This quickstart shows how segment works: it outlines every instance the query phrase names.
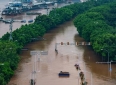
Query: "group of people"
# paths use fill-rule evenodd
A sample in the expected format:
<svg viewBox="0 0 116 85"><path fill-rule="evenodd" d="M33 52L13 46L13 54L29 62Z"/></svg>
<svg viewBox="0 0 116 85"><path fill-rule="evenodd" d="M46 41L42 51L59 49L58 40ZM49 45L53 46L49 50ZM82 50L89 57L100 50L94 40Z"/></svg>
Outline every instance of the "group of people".
<svg viewBox="0 0 116 85"><path fill-rule="evenodd" d="M35 85L35 80L33 79L31 79L30 82L31 85Z"/></svg>
<svg viewBox="0 0 116 85"><path fill-rule="evenodd" d="M81 70L79 65L77 64L75 64L75 66L77 70Z"/></svg>
<svg viewBox="0 0 116 85"><path fill-rule="evenodd" d="M55 50L55 51L58 55L58 50L56 49Z"/></svg>
<svg viewBox="0 0 116 85"><path fill-rule="evenodd" d="M84 72L81 71L79 74L79 75L81 79L81 85L87 85L87 82L85 80ZM77 70L81 70L79 65L77 64L75 64L75 66Z"/></svg>

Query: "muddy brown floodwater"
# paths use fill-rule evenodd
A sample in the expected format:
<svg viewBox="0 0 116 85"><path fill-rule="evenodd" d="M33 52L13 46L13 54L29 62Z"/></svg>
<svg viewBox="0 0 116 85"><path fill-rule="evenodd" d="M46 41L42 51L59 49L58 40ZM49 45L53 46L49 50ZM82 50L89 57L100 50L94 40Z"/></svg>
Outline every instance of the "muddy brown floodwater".
<svg viewBox="0 0 116 85"><path fill-rule="evenodd" d="M35 74L36 85L76 85L80 85L80 80L78 74L80 73L75 69L74 65L77 63L80 65L81 69L85 74L85 78L88 83L88 85L116 85L115 72L116 70L115 65L112 65L113 72L112 70L111 75L108 71L108 65L106 64L98 64L95 62L100 61L99 56L94 52L90 46L85 46L67 45L57 45L58 53L58 55L57 56L54 50L55 50L55 43L66 42L74 43L77 42L81 42L85 40L80 37L79 37L78 33L71 20L68 22L67 22L53 30L52 30L44 35L44 37L46 40L34 42L24 46L30 49L29 51L23 51L21 55L21 61L18 68L15 73L15 75L14 75L9 83L9 84L12 83L19 85L30 85L29 81L30 81L31 78L34 78L34 74L32 74L33 69L35 69L36 73ZM30 53L31 51L35 51L33 50L42 51L48 51L48 55L35 55L40 57L40 61L38 58L35 60L34 61L35 56L31 56ZM70 73L70 77L68 78L60 78L59 79L58 74L60 71L66 71Z"/></svg>
<svg viewBox="0 0 116 85"><path fill-rule="evenodd" d="M50 31L44 35L45 40L41 41L37 41L29 44L24 47L29 48L29 50L27 51L22 51L21 55L21 60L17 69L15 72L14 76L13 76L8 84L9 85L30 85L30 79L35 78L36 84L37 85L80 85L79 70L78 72L74 66L77 62L79 64L82 71L84 72L86 81L88 82L88 85L116 85L116 66L114 63L112 66L112 72L109 72L108 65L109 64L99 64L95 62L101 61L100 56L97 55L90 46L86 46L66 45L57 45L58 53L58 55L56 55L55 50L55 43L65 42L64 43L68 42L70 43L81 42L85 40L79 36L77 31L73 24L72 20L68 22L67 22L62 25L61 25L53 30ZM0 22L0 36L1 36L7 32L9 32L9 25L3 24L5 23ZM13 18L18 19L23 19L30 20L28 19L33 19L37 16L29 16L24 14L22 15L16 16L14 17L13 15ZM48 54L46 55L30 55L31 50L32 51L48 51ZM58 73L61 71L65 71L70 73L70 77L60 78L58 77ZM21 23L14 23L13 26L13 30L17 29L18 28L23 24ZM46 10L42 9L43 10L38 10L43 13L47 13ZM10 15L10 17L2 16L6 19L12 18ZM1 6L3 6L3 2L4 2L5 5L5 1L7 2L8 0L5 0L3 1ZM35 73L33 72L32 74L32 71L36 71Z"/></svg>

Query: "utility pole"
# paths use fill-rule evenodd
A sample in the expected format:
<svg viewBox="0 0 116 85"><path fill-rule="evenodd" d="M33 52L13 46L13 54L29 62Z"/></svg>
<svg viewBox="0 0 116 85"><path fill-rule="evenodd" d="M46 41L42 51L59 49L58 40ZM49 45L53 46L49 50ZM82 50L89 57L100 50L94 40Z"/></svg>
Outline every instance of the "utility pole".
<svg viewBox="0 0 116 85"><path fill-rule="evenodd" d="M48 10L49 9L47 5L47 9L46 7L47 11L47 15L49 15Z"/></svg>
<svg viewBox="0 0 116 85"><path fill-rule="evenodd" d="M36 64L37 60L37 55L38 57L39 61L40 59L40 57L38 55L48 55L48 51L32 51L31 50L30 55L35 57L34 60L32 70L33 68L32 73L31 84L34 85L35 85L36 74L37 70L37 62Z"/></svg>
<svg viewBox="0 0 116 85"><path fill-rule="evenodd" d="M9 28L10 34L9 41L13 40L12 35L12 26L13 20L12 18L9 24L11 24L9 26L11 27Z"/></svg>
<svg viewBox="0 0 116 85"><path fill-rule="evenodd" d="M9 29L10 33L9 31L10 36L9 37L9 41L13 40L12 33L13 22L20 22L24 20L14 20L13 18L9 20L6 20L1 17L0 20L1 22L2 20L5 24L9 24Z"/></svg>

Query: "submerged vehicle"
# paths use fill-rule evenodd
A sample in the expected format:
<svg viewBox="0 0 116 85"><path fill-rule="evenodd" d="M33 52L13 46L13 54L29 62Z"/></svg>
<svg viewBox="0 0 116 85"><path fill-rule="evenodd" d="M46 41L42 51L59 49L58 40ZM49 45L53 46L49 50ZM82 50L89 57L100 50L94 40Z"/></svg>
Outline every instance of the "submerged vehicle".
<svg viewBox="0 0 116 85"><path fill-rule="evenodd" d="M29 20L28 23L32 23L33 21L34 20Z"/></svg>
<svg viewBox="0 0 116 85"><path fill-rule="evenodd" d="M26 20L21 20L21 23L26 23Z"/></svg>
<svg viewBox="0 0 116 85"><path fill-rule="evenodd" d="M59 75L58 73L59 77L69 77L70 76L69 72L66 72L60 71Z"/></svg>

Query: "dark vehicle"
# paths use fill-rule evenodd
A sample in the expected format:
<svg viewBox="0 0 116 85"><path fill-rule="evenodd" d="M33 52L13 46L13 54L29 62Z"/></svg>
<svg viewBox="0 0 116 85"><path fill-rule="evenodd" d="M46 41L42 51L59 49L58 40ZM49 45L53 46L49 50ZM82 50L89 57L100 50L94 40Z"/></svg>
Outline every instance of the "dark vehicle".
<svg viewBox="0 0 116 85"><path fill-rule="evenodd" d="M60 71L59 75L58 73L59 77L69 77L70 76L69 72L64 72Z"/></svg>
<svg viewBox="0 0 116 85"><path fill-rule="evenodd" d="M34 20L29 20L28 23L32 23L33 21Z"/></svg>
<svg viewBox="0 0 116 85"><path fill-rule="evenodd" d="M22 20L21 23L26 23L26 20Z"/></svg>
<svg viewBox="0 0 116 85"><path fill-rule="evenodd" d="M2 21L6 23L4 24L10 24L11 22L11 20L4 20Z"/></svg>

